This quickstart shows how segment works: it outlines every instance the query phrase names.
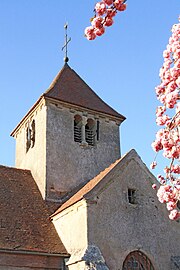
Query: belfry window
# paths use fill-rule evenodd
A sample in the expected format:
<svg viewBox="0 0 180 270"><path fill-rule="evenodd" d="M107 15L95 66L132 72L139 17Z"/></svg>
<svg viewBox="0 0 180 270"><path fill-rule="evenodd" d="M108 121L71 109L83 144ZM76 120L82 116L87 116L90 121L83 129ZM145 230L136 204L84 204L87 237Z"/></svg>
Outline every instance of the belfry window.
<svg viewBox="0 0 180 270"><path fill-rule="evenodd" d="M82 117L78 115L75 115L74 120L74 141L77 142L81 143L82 141L82 129L81 131L82 127Z"/></svg>
<svg viewBox="0 0 180 270"><path fill-rule="evenodd" d="M31 147L34 147L35 141L35 120L33 120L31 126Z"/></svg>
<svg viewBox="0 0 180 270"><path fill-rule="evenodd" d="M95 137L96 133L95 132L95 123L93 119L89 119L88 118L87 123L85 127L85 135L86 141L88 144L89 145L93 146L95 142Z"/></svg>
<svg viewBox="0 0 180 270"><path fill-rule="evenodd" d="M99 139L99 121L96 122L95 120L91 118L87 118L86 116L82 116L77 114L77 115L74 116L74 141L80 143L81 143L82 146L94 146L96 141L100 140Z"/></svg>
<svg viewBox="0 0 180 270"><path fill-rule="evenodd" d="M99 131L100 123L98 119L97 121L96 134L96 138L98 142L99 140Z"/></svg>
<svg viewBox="0 0 180 270"><path fill-rule="evenodd" d="M35 141L35 120L33 120L30 127L29 123L28 126L26 130L26 151L27 153L30 147L34 147Z"/></svg>
<svg viewBox="0 0 180 270"><path fill-rule="evenodd" d="M27 153L31 145L31 130L29 126L29 124L26 130L26 151Z"/></svg>

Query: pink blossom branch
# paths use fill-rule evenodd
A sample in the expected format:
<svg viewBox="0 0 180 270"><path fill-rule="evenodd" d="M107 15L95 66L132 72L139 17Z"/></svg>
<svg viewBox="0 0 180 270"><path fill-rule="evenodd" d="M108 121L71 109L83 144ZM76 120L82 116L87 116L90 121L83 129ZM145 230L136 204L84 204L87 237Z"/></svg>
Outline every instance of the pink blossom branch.
<svg viewBox="0 0 180 270"><path fill-rule="evenodd" d="M156 92L157 98L162 104L162 106L159 106L156 111L156 122L158 126L166 126L159 130L156 134L156 138L152 145L153 150L156 152L163 150L163 156L166 158L171 160L169 167L168 166L163 170L166 174L165 178L161 175L158 176L161 185L157 192L158 199L162 203L166 203L168 211L170 211L169 215L169 219L176 220L180 218L180 212L177 207L177 203L180 199L180 178L177 177L180 173L180 164L174 164L175 162L180 160L180 103L178 102L180 99L179 90L180 92L180 23L173 25L172 30L172 35L169 39L169 43L165 51L163 52L164 62L159 74L161 81L160 85L156 86ZM175 109L174 117L169 117L166 113L168 109ZM153 161L150 168L154 169L158 163L155 161ZM154 190L156 185L153 185Z"/></svg>
<svg viewBox="0 0 180 270"><path fill-rule="evenodd" d="M98 36L100 36L104 34L105 32L105 27L113 26L111 25L115 22L114 21L113 19L119 10L119 12L125 11L127 6L125 2L127 1L125 0L102 0L101 2L97 2L94 9L95 14L93 18L91 20L91 26L85 28L85 35L88 40L93 40Z"/></svg>

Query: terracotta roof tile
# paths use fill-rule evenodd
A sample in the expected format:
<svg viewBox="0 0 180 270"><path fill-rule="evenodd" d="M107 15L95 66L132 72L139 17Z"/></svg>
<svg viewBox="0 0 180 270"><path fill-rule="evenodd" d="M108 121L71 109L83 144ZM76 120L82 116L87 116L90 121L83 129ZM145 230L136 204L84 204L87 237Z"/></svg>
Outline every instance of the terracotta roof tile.
<svg viewBox="0 0 180 270"><path fill-rule="evenodd" d="M101 182L106 175L119 163L121 159L118 159L103 171L101 172L95 177L86 184L75 194L63 204L59 207L55 213L50 216L52 217L63 211L65 209L79 201L84 198L85 195L90 191L97 186L99 182Z"/></svg>
<svg viewBox="0 0 180 270"><path fill-rule="evenodd" d="M125 120L125 117L117 112L104 102L80 77L74 70L70 68L68 64L65 64L61 71L58 74L44 95L46 97L48 97L52 98L79 106L99 112L114 116L121 119L121 121Z"/></svg>
<svg viewBox="0 0 180 270"><path fill-rule="evenodd" d="M34 251L66 255L67 253L61 241L58 236L52 223L49 219L49 214L50 214L34 180L29 170L18 169L2 166L0 166L0 249Z"/></svg>

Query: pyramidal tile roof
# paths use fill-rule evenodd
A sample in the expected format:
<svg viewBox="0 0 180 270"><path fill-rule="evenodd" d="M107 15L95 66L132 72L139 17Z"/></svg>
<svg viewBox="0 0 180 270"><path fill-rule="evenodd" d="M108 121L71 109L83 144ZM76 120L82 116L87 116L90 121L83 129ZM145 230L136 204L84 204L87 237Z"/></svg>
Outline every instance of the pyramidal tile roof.
<svg viewBox="0 0 180 270"><path fill-rule="evenodd" d="M110 115L121 119L122 121L125 120L125 117L117 112L108 105L92 90L74 70L70 68L70 66L66 63L64 66L55 78L51 84L49 88L44 94L43 96L51 98L82 107L92 110Z"/></svg>

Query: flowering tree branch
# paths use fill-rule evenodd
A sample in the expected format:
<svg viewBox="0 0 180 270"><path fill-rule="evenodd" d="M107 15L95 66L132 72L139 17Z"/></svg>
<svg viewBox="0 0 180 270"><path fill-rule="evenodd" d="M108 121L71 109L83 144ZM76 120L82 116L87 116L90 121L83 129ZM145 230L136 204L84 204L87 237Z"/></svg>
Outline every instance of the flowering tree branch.
<svg viewBox="0 0 180 270"><path fill-rule="evenodd" d="M156 140L152 143L152 147L155 152L163 151L163 156L170 160L170 165L164 168L165 176L158 175L158 180L160 183L160 187L157 192L158 199L162 203L166 203L167 208L170 212L168 217L173 220L176 220L180 218L180 212L177 205L180 200L180 179L178 176L180 173L180 167L179 163L180 159L180 105L179 101L180 97L180 21L178 24L174 24L172 28L172 35L169 39L169 43L163 53L164 62L159 74L161 81L160 85L155 88L156 90L157 99L162 103L162 106L158 106L156 112L156 124L164 127L156 133ZM151 168L154 169L158 163L156 161L152 161ZM155 183L152 187L156 189ZM172 115L174 116L169 116L168 112Z"/></svg>
<svg viewBox="0 0 180 270"><path fill-rule="evenodd" d="M157 99L163 104L157 107L156 114L156 124L163 127L156 133L156 138L152 145L153 150L156 152L156 158L158 152L162 150L164 157L170 160L170 165L164 168L165 176L159 174L157 178L160 185L160 187L157 192L158 199L162 203L166 203L168 211L170 211L169 216L170 219L175 220L180 218L180 212L178 209L178 203L180 203L180 179L178 176L180 173L180 167L179 163L180 159L180 103L178 102L180 99L180 21L178 24L174 24L172 28L172 35L169 39L169 43L163 53L164 62L159 74L161 82L156 88ZM91 21L91 25L85 29L85 35L88 40L93 40L98 36L105 34L105 27L109 27L114 23L113 19L119 10L121 12L126 10L126 0L103 0L97 3L94 10L95 14ZM154 169L158 163L154 160L151 165L151 168ZM156 184L152 184L153 189L157 189Z"/></svg>
<svg viewBox="0 0 180 270"><path fill-rule="evenodd" d="M91 20L91 26L87 27L85 30L85 35L88 40L93 40L98 36L100 36L104 34L105 32L105 27L107 27L111 26L114 22L113 18L114 18L118 11L122 12L122 11L126 10L126 3L125 5L126 0L101 0L103 1L97 3L94 10L95 14L93 18Z"/></svg>

